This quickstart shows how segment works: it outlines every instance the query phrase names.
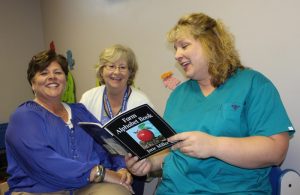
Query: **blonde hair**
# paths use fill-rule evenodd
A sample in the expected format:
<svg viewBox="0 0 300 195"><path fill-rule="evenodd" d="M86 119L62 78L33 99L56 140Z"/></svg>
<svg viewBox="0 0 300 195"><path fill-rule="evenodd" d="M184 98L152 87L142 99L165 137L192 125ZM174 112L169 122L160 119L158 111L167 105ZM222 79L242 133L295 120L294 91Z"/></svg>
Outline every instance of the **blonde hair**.
<svg viewBox="0 0 300 195"><path fill-rule="evenodd" d="M99 63L96 67L98 68L97 74L100 84L105 84L105 82L103 78L103 69L105 64L108 63L113 63L120 59L124 59L126 60L129 72L129 77L127 83L128 85L132 85L134 81L135 76L138 69L138 65L135 54L134 53L131 48L118 44L117 44L103 50L100 55L99 58Z"/></svg>
<svg viewBox="0 0 300 195"><path fill-rule="evenodd" d="M229 33L226 28L220 20L216 20L202 13L193 13L182 17L172 29L168 32L167 37L169 42L172 43L176 42L180 37L187 33L191 34L195 38L193 39L199 40L204 50L208 60L209 67L208 71L211 76L211 82L214 87L218 87L222 84L239 69L244 69L245 67L241 64L240 59L238 53L235 48L233 35Z"/></svg>

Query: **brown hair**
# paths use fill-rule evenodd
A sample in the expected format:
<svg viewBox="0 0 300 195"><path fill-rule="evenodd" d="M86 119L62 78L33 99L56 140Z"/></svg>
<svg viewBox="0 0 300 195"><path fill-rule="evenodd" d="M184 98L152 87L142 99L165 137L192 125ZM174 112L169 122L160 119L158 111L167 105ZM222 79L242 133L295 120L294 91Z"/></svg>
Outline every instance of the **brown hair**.
<svg viewBox="0 0 300 195"><path fill-rule="evenodd" d="M68 66L67 60L66 59L63 55L57 54L56 53L54 50L47 50L40 52L32 57L31 61L29 63L27 71L27 79L31 86L32 84L32 80L36 73L45 70L52 62L56 61L61 67L65 75L67 76L69 71Z"/></svg>

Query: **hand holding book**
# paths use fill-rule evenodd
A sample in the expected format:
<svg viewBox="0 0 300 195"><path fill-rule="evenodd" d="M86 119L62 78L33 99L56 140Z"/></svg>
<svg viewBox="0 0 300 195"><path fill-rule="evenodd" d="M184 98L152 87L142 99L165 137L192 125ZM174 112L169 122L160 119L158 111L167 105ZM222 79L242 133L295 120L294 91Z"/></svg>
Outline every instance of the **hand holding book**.
<svg viewBox="0 0 300 195"><path fill-rule="evenodd" d="M138 156L139 160L147 157L165 149L171 146L173 143L168 142L167 139L169 137L176 134L170 125L162 118L149 106L149 105L145 104L127 111L117 116L103 126L97 123L81 122L79 124L82 128L86 130L97 142L101 144L112 154L126 155L128 153L132 153L132 155Z"/></svg>

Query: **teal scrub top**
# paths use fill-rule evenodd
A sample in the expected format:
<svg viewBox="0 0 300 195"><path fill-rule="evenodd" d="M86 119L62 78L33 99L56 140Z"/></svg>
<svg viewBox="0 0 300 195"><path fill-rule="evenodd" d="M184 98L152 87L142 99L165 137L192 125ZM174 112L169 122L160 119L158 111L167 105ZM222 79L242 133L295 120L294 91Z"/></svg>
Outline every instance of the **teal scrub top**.
<svg viewBox="0 0 300 195"><path fill-rule="evenodd" d="M215 89L210 95L205 97L202 93L196 80L188 80L176 88L169 97L164 115L164 117L168 122L177 132L202 131L215 136L237 137L262 136L269 136L283 132L288 132L292 135L294 130L283 105L278 92L273 84L264 76L260 73L250 69L239 70L222 85ZM157 195L212 194L271 194L271 187L269 181L269 174L270 168L248 169L237 167L215 158L201 159L188 156L178 151L171 151L169 155L165 158L163 165L163 174L162 181L157 190Z"/></svg>

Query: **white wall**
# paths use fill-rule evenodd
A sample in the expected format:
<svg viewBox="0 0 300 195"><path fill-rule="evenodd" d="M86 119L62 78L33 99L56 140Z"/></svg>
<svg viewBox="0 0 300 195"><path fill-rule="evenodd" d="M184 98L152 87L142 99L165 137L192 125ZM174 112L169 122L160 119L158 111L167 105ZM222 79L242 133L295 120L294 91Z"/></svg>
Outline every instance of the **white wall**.
<svg viewBox="0 0 300 195"><path fill-rule="evenodd" d="M7 122L10 114L14 111L19 104L27 100L32 98L32 94L29 83L27 82L26 73L27 67L31 56L44 48L42 28L42 24L40 4L40 0L0 0L0 79L0 123Z"/></svg>

